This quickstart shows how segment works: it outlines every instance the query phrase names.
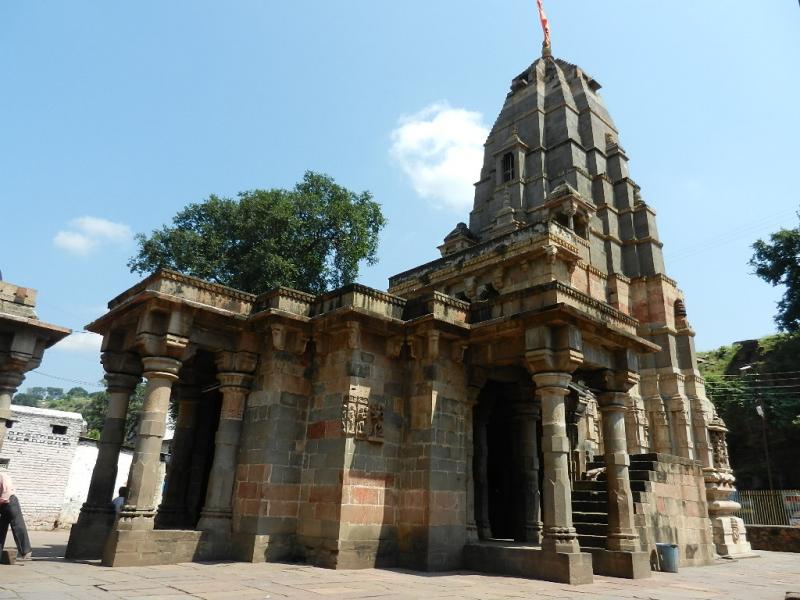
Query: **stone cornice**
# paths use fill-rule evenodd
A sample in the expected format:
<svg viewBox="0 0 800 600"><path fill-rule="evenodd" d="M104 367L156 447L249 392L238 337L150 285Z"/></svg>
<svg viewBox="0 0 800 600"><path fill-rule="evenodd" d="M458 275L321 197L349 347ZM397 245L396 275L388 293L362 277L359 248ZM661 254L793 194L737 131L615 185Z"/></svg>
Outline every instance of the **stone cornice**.
<svg viewBox="0 0 800 600"><path fill-rule="evenodd" d="M256 299L255 295L222 285L213 283L196 277L185 275L169 269L161 269L108 302L108 307L111 311L126 302L138 294L146 290L157 281L171 281L191 286L195 288L248 303L253 303Z"/></svg>

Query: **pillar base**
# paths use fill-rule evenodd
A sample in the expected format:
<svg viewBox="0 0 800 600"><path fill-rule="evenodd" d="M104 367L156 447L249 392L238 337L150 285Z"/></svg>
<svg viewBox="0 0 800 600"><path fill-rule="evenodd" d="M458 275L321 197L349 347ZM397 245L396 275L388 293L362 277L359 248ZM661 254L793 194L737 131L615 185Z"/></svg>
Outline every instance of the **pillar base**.
<svg viewBox="0 0 800 600"><path fill-rule="evenodd" d="M73 560L96 560L102 558L105 545L116 520L116 512L112 505L100 507L84 504L81 509L78 520L71 528L65 558Z"/></svg>
<svg viewBox="0 0 800 600"><path fill-rule="evenodd" d="M712 518L713 538L716 552L721 556L727 556L735 558L754 556L751 546L747 539L746 531L744 523L740 518L732 516L724 516Z"/></svg>
<svg viewBox="0 0 800 600"><path fill-rule="evenodd" d="M234 533L231 537L231 558L234 560L254 563L261 562L271 562L290 561L297 558L296 539L294 534L256 534Z"/></svg>
<svg viewBox="0 0 800 600"><path fill-rule="evenodd" d="M199 549L204 532L188 530L152 530L148 531L114 530L109 537L103 554L102 565L111 567L144 566L175 564L199 560Z"/></svg>
<svg viewBox="0 0 800 600"><path fill-rule="evenodd" d="M229 512L205 511L198 524L197 529L202 532L202 542L199 552L199 560L207 561L225 559L229 558L232 552L232 536L231 517Z"/></svg>
<svg viewBox="0 0 800 600"><path fill-rule="evenodd" d="M589 584L593 582L592 555L585 552L566 553L546 551L536 547L506 542L489 541L472 544L467 544L464 548L464 565L468 569L480 572L509 575L575 585Z"/></svg>
<svg viewBox="0 0 800 600"><path fill-rule="evenodd" d="M648 552L637 551L633 552L608 550L607 549L588 549L592 556L592 566L594 574L629 579L638 579L651 577L650 557Z"/></svg>

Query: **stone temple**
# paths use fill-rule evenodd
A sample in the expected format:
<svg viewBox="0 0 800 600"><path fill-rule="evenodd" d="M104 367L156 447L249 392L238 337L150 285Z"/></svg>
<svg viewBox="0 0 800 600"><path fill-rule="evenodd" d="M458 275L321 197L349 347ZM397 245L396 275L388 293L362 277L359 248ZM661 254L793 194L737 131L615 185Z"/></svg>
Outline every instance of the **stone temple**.
<svg viewBox="0 0 800 600"><path fill-rule="evenodd" d="M677 544L682 565L709 564L716 554L749 553L745 530L729 498L734 481L727 458L724 426L707 400L681 291L665 271L655 214L628 173L628 159L595 80L579 67L546 54L514 79L487 142L468 225L460 223L444 238L439 259L391 277L388 293L354 284L317 297L284 287L256 296L165 270L156 273L109 302L109 311L87 327L104 336L102 357L111 398L89 498L71 535L68 557L102 558L105 565L146 565L209 559L252 561L302 560L333 568L396 566L427 570L469 568L575 583L591 582L593 573L629 577L649 576L658 542ZM142 377L148 383L126 503L118 520L109 506L129 396ZM154 506L159 458L170 402L178 404L176 429L162 504Z"/></svg>

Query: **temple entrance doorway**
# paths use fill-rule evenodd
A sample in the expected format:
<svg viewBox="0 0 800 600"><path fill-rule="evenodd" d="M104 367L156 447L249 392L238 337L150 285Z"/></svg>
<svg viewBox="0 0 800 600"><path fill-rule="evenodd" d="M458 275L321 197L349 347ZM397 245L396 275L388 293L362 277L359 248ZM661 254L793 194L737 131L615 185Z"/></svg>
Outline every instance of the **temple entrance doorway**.
<svg viewBox="0 0 800 600"><path fill-rule="evenodd" d="M473 472L475 487L475 518L480 539L510 540L532 543L539 543L540 485L538 446L538 415L531 386L524 372L510 381L488 380L479 397L474 420L474 450Z"/></svg>
<svg viewBox="0 0 800 600"><path fill-rule="evenodd" d="M214 457L215 437L219 421L222 398L217 381L217 370L212 353L199 350L181 372L181 381L173 389L170 412L175 429L168 456L161 504L155 519L155 528L160 529L196 529L206 497L209 476Z"/></svg>

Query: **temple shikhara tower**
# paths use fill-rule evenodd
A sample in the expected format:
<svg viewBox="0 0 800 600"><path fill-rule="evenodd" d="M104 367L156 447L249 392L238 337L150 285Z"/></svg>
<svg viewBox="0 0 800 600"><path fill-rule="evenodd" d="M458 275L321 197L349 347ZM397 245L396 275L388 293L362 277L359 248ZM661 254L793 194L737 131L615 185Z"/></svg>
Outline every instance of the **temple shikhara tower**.
<svg viewBox="0 0 800 600"><path fill-rule="evenodd" d="M593 573L632 578L649 576L657 543L676 543L682 565L710 564L716 554L749 553L744 528L729 499L734 480L727 459L724 427L706 396L682 293L665 271L654 211L629 173L627 156L595 79L575 65L546 53L515 77L487 141L468 225L460 222L440 245L441 258L391 277L388 293L353 284L318 297L283 287L258 297L169 271L159 271L111 301L108 312L87 327L104 336L102 357L111 398L90 496L71 535L68 557L101 558L106 565L139 565L222 558L249 561L300 559L331 568L394 566L431 570L467 568L574 583L591 582ZM109 505L129 396L142 377L148 382L127 499L118 521ZM177 404L178 416L162 505L153 506L159 458L170 403Z"/></svg>

